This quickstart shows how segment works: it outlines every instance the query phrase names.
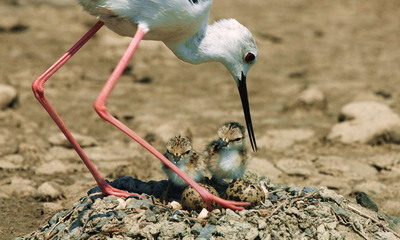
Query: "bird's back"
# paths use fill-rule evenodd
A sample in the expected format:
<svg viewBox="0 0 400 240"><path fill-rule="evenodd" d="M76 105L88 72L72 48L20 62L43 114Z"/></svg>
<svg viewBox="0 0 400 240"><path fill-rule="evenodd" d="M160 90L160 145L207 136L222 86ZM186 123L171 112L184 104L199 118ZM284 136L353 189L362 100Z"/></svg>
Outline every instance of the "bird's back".
<svg viewBox="0 0 400 240"><path fill-rule="evenodd" d="M113 31L123 36L128 36L132 37L135 33L139 23L150 28L144 39L150 40L173 41L177 38L184 39L192 35L201 28L202 25L207 24L209 11L213 0L79 0L80 4L83 6L84 10L97 17L109 28Z"/></svg>

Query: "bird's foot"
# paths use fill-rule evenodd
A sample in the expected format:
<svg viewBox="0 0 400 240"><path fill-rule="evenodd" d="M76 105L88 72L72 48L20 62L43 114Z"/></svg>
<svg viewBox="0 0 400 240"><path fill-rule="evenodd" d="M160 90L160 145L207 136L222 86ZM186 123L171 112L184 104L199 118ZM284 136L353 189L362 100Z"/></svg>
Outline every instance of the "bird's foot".
<svg viewBox="0 0 400 240"><path fill-rule="evenodd" d="M99 184L99 187L104 195L113 195L119 197L124 197L126 198L133 195L139 196L139 197L144 199L147 198L143 195L142 195L135 193L130 193L113 187L106 182L105 181L101 184Z"/></svg>
<svg viewBox="0 0 400 240"><path fill-rule="evenodd" d="M229 208L233 210L244 210L244 207L242 206L246 206L251 205L247 202L239 202L227 200L223 199L212 194L203 188L202 188L200 192L199 193L205 202L207 206L210 211L213 209L211 203L214 202L225 208Z"/></svg>

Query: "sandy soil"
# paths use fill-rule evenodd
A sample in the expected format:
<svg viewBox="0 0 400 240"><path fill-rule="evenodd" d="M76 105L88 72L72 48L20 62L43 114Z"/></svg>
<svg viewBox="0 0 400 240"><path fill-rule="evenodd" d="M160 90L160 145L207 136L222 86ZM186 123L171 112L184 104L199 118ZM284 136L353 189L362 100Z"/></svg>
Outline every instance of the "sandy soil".
<svg viewBox="0 0 400 240"><path fill-rule="evenodd" d="M250 168L259 174L267 176L276 184L317 187L325 185L355 201L354 193L364 186L374 184L372 188L364 189L376 201L380 212L400 217L400 167L384 170L374 167L369 163L372 157L400 158L399 145L388 143L373 146L358 144L346 145L327 141L326 136L337 121L340 108L353 100L371 99L388 104L396 113L400 112L399 96L400 34L400 4L397 0L309 1L244 1L232 0L228 2L216 0L211 10L211 20L234 17L253 33L259 47L259 60L248 74L248 88L254 127L259 149ZM12 154L24 157L19 168L0 169L0 187L10 185L14 177L25 178L34 189L47 181L55 181L63 187L64 197L56 201L67 208L96 184L72 149L51 146L49 138L60 131L31 93L31 83L73 45L96 21L73 0L54 1L46 0L32 2L23 0L7 0L0 3L0 83L14 86L18 92L18 102L14 107L0 112L0 130L2 137L1 160ZM222 65L214 63L193 66L179 60L159 42L143 42L130 63L131 69L120 80L108 102L108 110L140 135L151 141L158 150L164 151L165 141L177 134L190 134L196 149L203 150L207 143L217 137L216 131L221 124L230 121L244 122L239 96L232 77ZM130 41L104 28L46 84L46 94L66 124L75 133L97 139L97 147L85 148L102 174L110 179L128 175L145 180L161 180L166 178L159 166L159 161L118 130L99 118L92 108L92 103ZM0 202L0 234L7 239L33 231L50 216L43 213L42 202L34 199L32 194L22 191L6 192L3 187ZM285 104L310 85L318 88L326 95L327 107L326 111L289 113L283 111ZM265 138L270 130L296 129L312 131L312 136L285 147L277 142L271 146ZM309 173L288 174L282 166L287 159L294 159L310 166ZM323 171L317 162L328 157L337 163L335 172ZM59 159L66 166L56 171L39 171L45 164Z"/></svg>

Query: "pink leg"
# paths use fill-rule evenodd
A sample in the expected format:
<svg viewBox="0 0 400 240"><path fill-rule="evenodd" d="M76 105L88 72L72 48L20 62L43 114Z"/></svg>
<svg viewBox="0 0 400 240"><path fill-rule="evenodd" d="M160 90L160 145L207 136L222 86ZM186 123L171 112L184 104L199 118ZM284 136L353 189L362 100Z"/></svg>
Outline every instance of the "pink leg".
<svg viewBox="0 0 400 240"><path fill-rule="evenodd" d="M112 124L132 138L149 151L181 177L197 191L202 197L211 211L211 202L214 201L224 207L227 207L236 210L242 210L244 206L249 205L249 203L243 202L228 201L215 196L199 185L178 168L177 166L168 160L153 147L134 132L111 115L107 110L106 106L106 101L112 90L135 51L146 33L147 32L139 27L135 35L127 49L116 67L94 103L94 108L101 117Z"/></svg>
<svg viewBox="0 0 400 240"><path fill-rule="evenodd" d="M97 32L103 25L102 21L98 21L74 46L55 63L43 74L37 79L33 82L32 87L35 96L52 118L66 137L78 154L93 176L96 181L102 192L106 194L119 196L123 197L127 197L131 195L139 195L137 194L129 193L112 187L105 181L84 152L60 118L45 96L44 95L44 85L47 80L65 63ZM139 196L144 198L144 196L140 195Z"/></svg>

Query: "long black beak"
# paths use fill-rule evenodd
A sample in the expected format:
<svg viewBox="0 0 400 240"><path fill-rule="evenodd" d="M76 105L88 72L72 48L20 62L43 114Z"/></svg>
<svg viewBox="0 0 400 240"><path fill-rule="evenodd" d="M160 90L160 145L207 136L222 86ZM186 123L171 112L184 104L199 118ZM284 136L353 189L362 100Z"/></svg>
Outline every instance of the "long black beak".
<svg viewBox="0 0 400 240"><path fill-rule="evenodd" d="M253 151L255 152L257 151L257 147L254 134L251 118L248 97L246 82L246 77L242 71L242 79L239 79L238 84L238 88L240 95L242 104L248 132L249 136L249 137Z"/></svg>

